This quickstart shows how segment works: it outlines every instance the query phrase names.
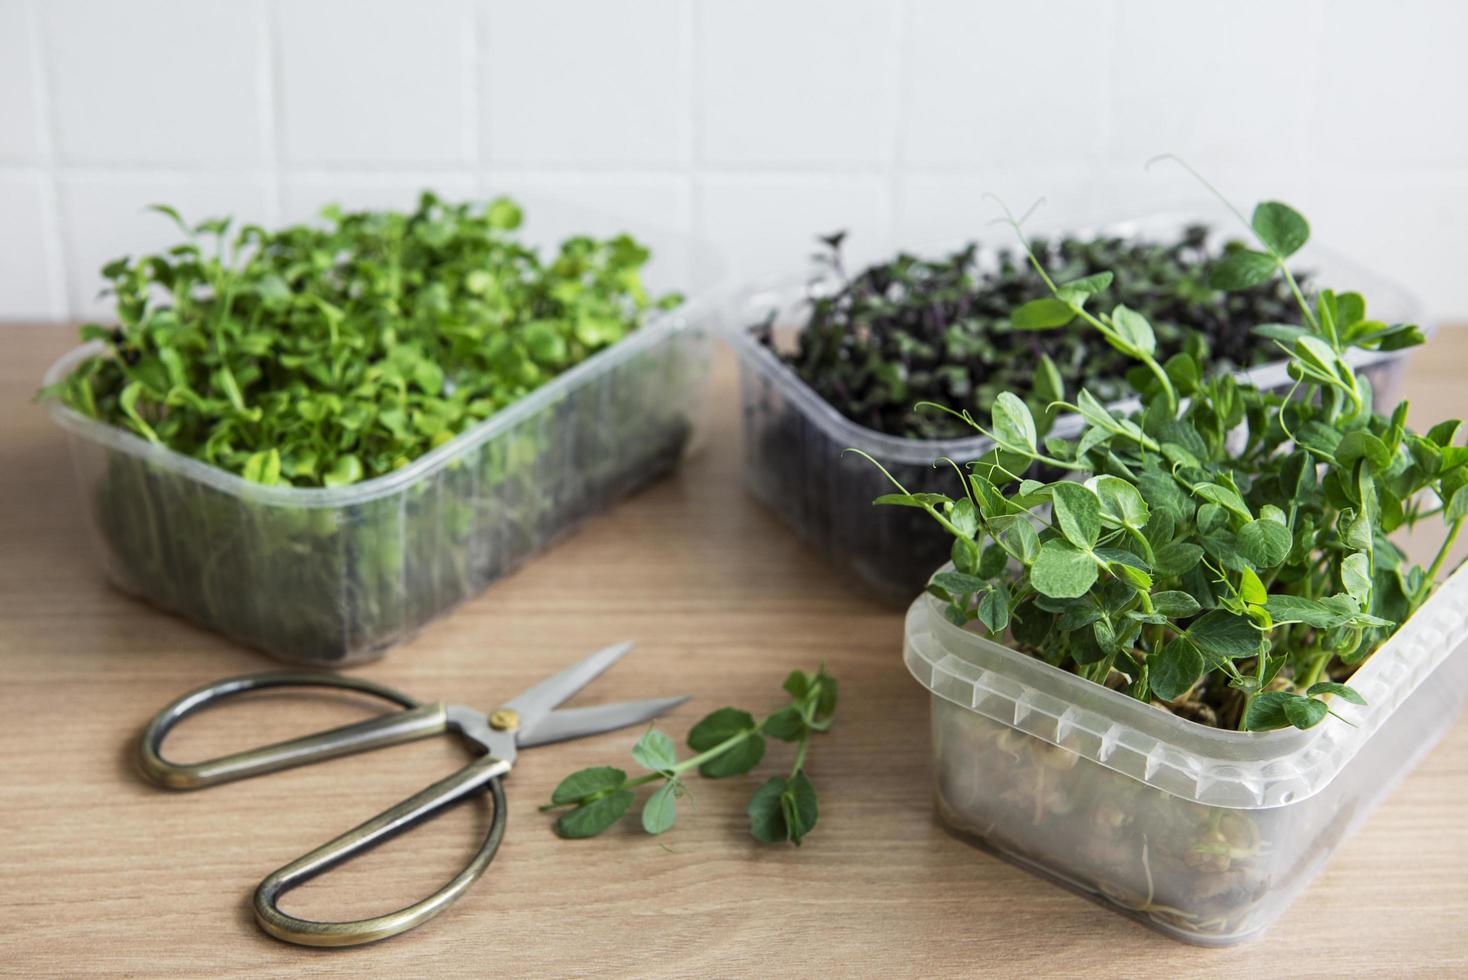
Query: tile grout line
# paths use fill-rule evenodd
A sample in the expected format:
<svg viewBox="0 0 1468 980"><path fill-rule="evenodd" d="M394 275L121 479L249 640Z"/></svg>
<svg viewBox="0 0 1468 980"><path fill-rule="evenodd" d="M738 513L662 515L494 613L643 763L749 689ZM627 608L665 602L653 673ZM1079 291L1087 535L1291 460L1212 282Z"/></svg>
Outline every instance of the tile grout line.
<svg viewBox="0 0 1468 980"><path fill-rule="evenodd" d="M701 242L707 241L703 226L705 218L701 197L702 178L702 141L705 121L702 114L704 90L702 76L700 33L703 25L702 4L696 0L678 4L682 67L686 92L685 107L686 111L681 182L686 198L686 232L693 244L694 254L690 256L689 269L690 285L704 286L704 276L716 277L716 270L703 270Z"/></svg>
<svg viewBox="0 0 1468 980"><path fill-rule="evenodd" d="M28 40L33 50L32 79L36 92L37 110L36 131L39 153L39 184L43 214L43 244L48 272L47 296L50 316L58 321L78 319L78 311L72 309L70 263L68 259L59 185L61 170L57 165L59 130L52 99L50 57L45 43L38 0L27 0L24 10Z"/></svg>
<svg viewBox="0 0 1468 980"><path fill-rule="evenodd" d="M905 144L910 127L910 112L911 104L908 49L912 14L909 0L898 0L895 6L893 32L895 51L893 59L889 109L891 115L890 146L888 158L887 244L889 253L898 246L899 220L904 196L902 192L903 180L907 173L902 148Z"/></svg>
<svg viewBox="0 0 1468 980"><path fill-rule="evenodd" d="M480 94L485 81L482 40L487 31L487 15L484 5L473 0L467 0L467 29L461 38L460 53L464 61L461 72L462 97L461 116L461 162L472 172L475 189L480 188L479 173L481 162L481 115Z"/></svg>
<svg viewBox="0 0 1468 980"><path fill-rule="evenodd" d="M279 21L275 0L258 0L256 7L258 55L256 86L259 110L261 114L260 129L262 152L266 167L267 194L266 198L267 220L270 225L278 225L281 221L284 194L282 185L280 151L282 141L281 136L280 58L278 45Z"/></svg>

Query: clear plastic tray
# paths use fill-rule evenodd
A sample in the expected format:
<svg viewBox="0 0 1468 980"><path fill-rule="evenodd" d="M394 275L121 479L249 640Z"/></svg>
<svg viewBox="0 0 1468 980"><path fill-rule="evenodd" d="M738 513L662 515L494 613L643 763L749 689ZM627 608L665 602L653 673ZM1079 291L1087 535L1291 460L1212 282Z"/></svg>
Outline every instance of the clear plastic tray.
<svg viewBox="0 0 1468 980"><path fill-rule="evenodd" d="M938 815L945 825L969 840L1175 937L1202 945L1229 945L1254 937L1276 919L1349 833L1455 722L1468 691L1468 568L1455 573L1420 610L1357 670L1350 682L1368 702L1363 707L1332 699L1333 717L1311 730L1246 733L1215 729L1185 720L965 631L944 619L938 600L923 594L906 616L904 659L912 675L932 693L932 738Z"/></svg>
<svg viewBox="0 0 1468 980"><path fill-rule="evenodd" d="M929 573L949 556L951 538L925 513L913 508L873 507L870 501L893 488L870 462L842 450L856 447L878 460L906 487L962 495L957 476L949 466L934 468L934 461L944 455L961 463L981 457L993 444L983 437L920 441L878 432L847 419L812 390L788 365L751 335L749 328L774 312L777 341L797 333L808 314L809 299L837 289L834 279L796 280L745 289L721 305L718 325L739 356L746 483L753 493L861 587L892 604L904 604L925 586ZM1367 297L1372 315L1396 321L1415 320L1419 303L1397 285L1360 271L1347 261L1307 247L1298 263L1331 284L1358 290ZM1356 351L1352 362L1371 379L1379 403L1391 403L1399 389L1407 351L1377 354ZM1107 233L1153 237L1176 234L1190 219L1172 214L1104 225ZM1262 387L1283 387L1289 384L1282 360L1240 373ZM1052 434L1073 435L1084 424L1077 415L1057 419Z"/></svg>
<svg viewBox="0 0 1468 980"><path fill-rule="evenodd" d="M628 337L576 366L460 436L392 473L339 489L262 486L81 415L52 398L47 410L67 433L92 536L110 581L132 594L285 660L326 667L369 660L539 551L579 521L676 466L688 441L707 366L708 337L700 314L688 305L653 317ZM50 367L44 383L52 384L98 347L91 345L74 350Z"/></svg>

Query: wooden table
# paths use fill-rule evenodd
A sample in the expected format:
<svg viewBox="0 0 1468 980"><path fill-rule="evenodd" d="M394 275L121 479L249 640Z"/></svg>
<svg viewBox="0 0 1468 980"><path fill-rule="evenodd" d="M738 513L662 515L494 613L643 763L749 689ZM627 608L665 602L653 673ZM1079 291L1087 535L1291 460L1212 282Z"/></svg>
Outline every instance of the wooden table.
<svg viewBox="0 0 1468 980"><path fill-rule="evenodd" d="M164 702L198 683L270 666L266 658L145 606L105 586L87 546L62 437L28 399L45 366L72 342L70 329L0 327L0 693L7 772L0 780L0 971L24 975L557 975L684 976L1186 974L1338 975L1361 971L1434 977L1468 970L1468 727L1462 723L1359 829L1263 942L1222 951L1185 947L957 841L933 821L925 693L900 663L901 614L855 595L742 490L733 364L720 354L700 446L678 475L622 504L360 673L422 696L489 705L609 640L635 638L638 650L587 692L582 702L691 691L695 698L664 722L679 741L697 717L727 703L762 713L778 705L785 671L826 662L844 685L836 729L813 746L809 772L821 792L821 823L802 849L760 846L748 837L743 806L782 752L749 778L700 783L672 833L648 838L632 819L595 841L559 841L536 808L564 774L589 764L625 764L633 734L616 733L528 753L509 782L509 834L489 875L432 924L376 946L337 951L297 949L266 938L253 924L248 899L260 876L462 763L463 750L440 739L187 795L161 792L136 778L131 763L141 725ZM474 850L488 806L465 806L290 895L288 909L324 917L362 916L396 907L437 888ZM177 733L176 757L200 757L359 716L362 707L284 698L220 711ZM1420 418L1462 415L1468 333L1447 332L1413 360L1411 386Z"/></svg>

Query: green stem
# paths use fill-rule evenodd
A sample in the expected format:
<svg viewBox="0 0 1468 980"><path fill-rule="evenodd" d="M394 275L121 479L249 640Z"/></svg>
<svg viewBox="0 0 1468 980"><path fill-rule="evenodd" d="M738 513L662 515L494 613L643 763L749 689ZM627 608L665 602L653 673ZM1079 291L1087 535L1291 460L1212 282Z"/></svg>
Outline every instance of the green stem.
<svg viewBox="0 0 1468 980"><path fill-rule="evenodd" d="M759 724L754 727L738 732L705 751L678 763L669 769L649 773L626 781L615 788L621 790L629 790L657 780L667 778L670 774L675 776L705 763L725 752L729 749L759 732ZM605 791L592 794L584 798L562 804L548 804L538 807L543 812L563 808L580 806L594 799L607 795Z"/></svg>
<svg viewBox="0 0 1468 980"><path fill-rule="evenodd" d="M1326 665L1331 657L1331 652L1327 650L1322 650L1313 658L1303 676L1293 685L1302 692L1307 690L1317 682Z"/></svg>
<svg viewBox="0 0 1468 980"><path fill-rule="evenodd" d="M809 740L808 736L804 736L799 740L794 761L789 775L792 780L802 769L807 752L807 748Z"/></svg>
<svg viewBox="0 0 1468 980"><path fill-rule="evenodd" d="M1429 567L1424 577L1423 583L1414 599L1416 603L1421 603L1431 591L1436 581L1437 576L1466 518L1459 518L1453 522L1432 563Z"/></svg>

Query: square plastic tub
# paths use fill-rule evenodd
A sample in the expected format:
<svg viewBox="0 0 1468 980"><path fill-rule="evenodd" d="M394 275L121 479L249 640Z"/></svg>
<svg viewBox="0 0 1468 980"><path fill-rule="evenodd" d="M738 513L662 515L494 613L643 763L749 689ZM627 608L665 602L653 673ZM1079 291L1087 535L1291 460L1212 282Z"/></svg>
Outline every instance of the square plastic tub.
<svg viewBox="0 0 1468 980"><path fill-rule="evenodd" d="M803 326L811 298L837 291L839 282L829 278L754 287L732 296L719 312L720 330L738 354L744 431L745 481L750 490L859 587L892 605L904 605L924 587L932 570L950 557L951 539L924 511L913 508L871 506L873 499L894 489L873 465L844 449L856 447L879 461L907 488L962 496L958 475L946 464L935 468L934 461L946 455L961 464L982 456L993 444L982 436L942 440L919 440L886 434L855 423L833 408L749 330L773 313L777 342L790 339ZM1346 261L1308 248L1299 263L1330 283L1364 293L1372 315L1393 321L1415 321L1419 304L1398 286L1359 271ZM1390 404L1399 390L1407 351L1380 353L1352 351L1352 363L1371 380L1379 404ZM1107 224L1104 232L1143 237L1175 235L1189 220L1173 215L1160 215L1136 221ZM1288 388L1283 360L1239 372L1263 388ZM1084 422L1077 416L1061 416L1050 432L1064 437L1079 432ZM988 406L969 406L983 419Z"/></svg>
<svg viewBox="0 0 1468 980"><path fill-rule="evenodd" d="M689 438L707 367L708 335L687 305L650 319L622 341L596 354L444 445L389 474L339 489L263 486L79 414L53 398L47 403L51 416L67 433L93 540L109 579L125 591L284 660L319 666L338 666L369 660L543 549L581 520L677 466ZM91 345L72 351L50 367L44 383L52 384L98 347Z"/></svg>
<svg viewBox="0 0 1468 980"><path fill-rule="evenodd" d="M1231 945L1259 935L1280 915L1345 837L1454 724L1468 691L1468 568L1455 573L1353 676L1350 683L1368 702L1362 707L1332 698L1335 713L1314 729L1251 733L1214 729L1183 719L967 632L946 621L936 600L926 594L913 603L905 619L904 660L913 675L931 694L936 803L939 821L967 840L1181 940L1202 945Z"/></svg>

